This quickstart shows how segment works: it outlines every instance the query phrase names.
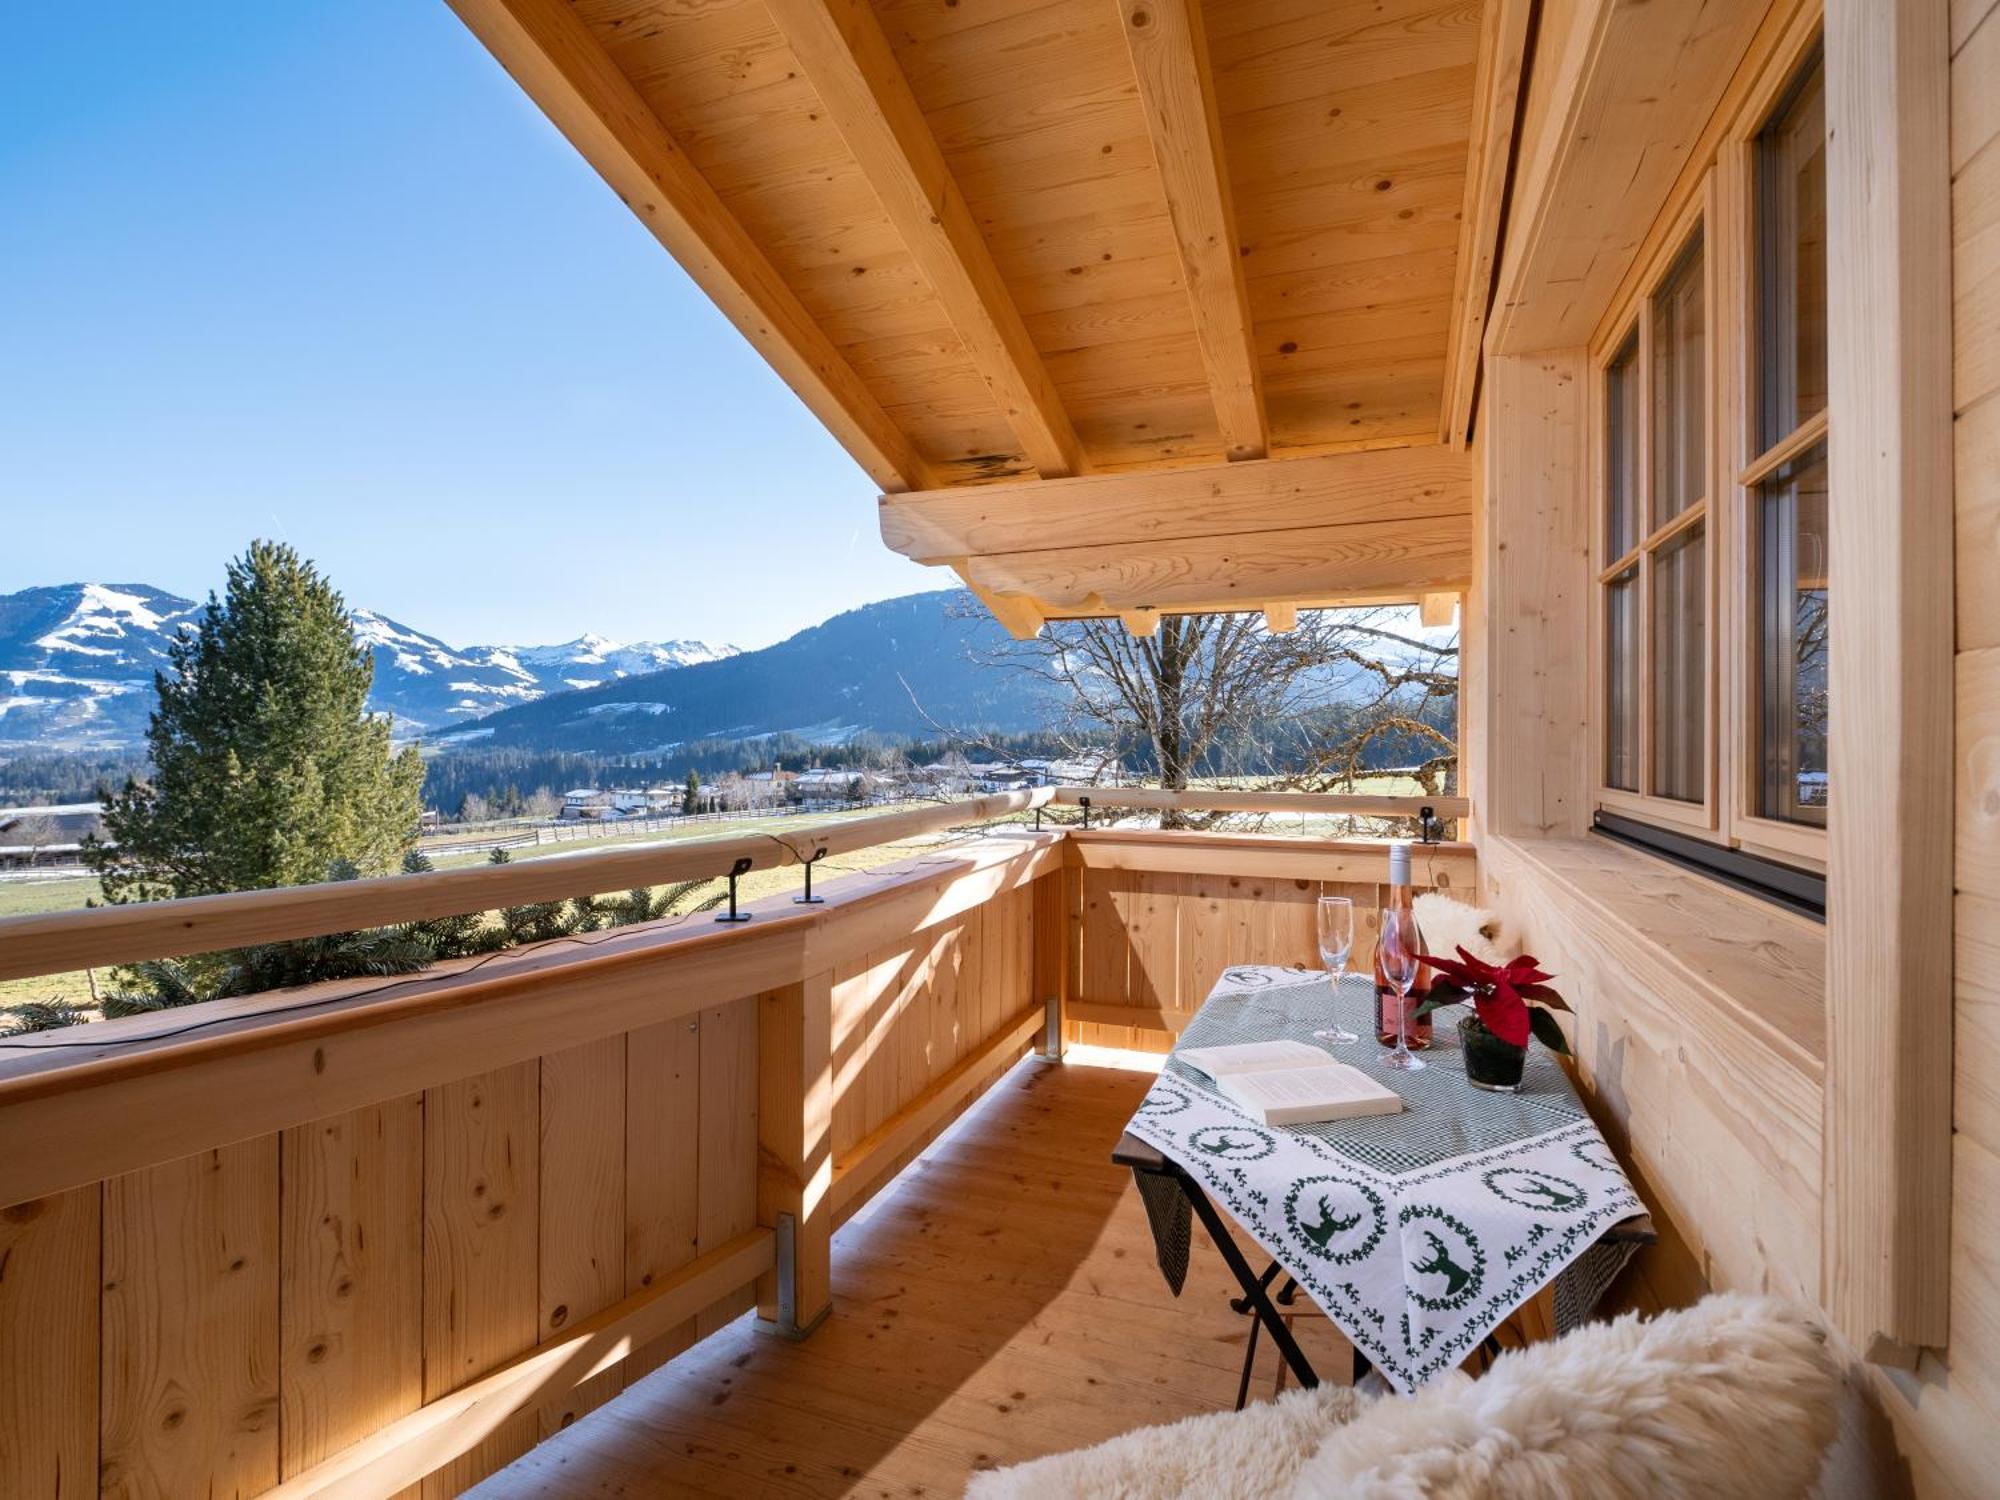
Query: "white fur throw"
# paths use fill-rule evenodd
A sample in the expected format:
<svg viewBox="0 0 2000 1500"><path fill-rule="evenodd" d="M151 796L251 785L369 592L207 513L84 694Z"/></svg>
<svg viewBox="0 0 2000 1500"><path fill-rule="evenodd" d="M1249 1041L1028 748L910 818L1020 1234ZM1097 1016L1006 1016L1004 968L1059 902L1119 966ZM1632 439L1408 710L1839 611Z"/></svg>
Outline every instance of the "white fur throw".
<svg viewBox="0 0 2000 1500"><path fill-rule="evenodd" d="M1465 903L1441 892L1429 891L1418 895L1413 902L1414 916L1430 953L1450 958L1460 945L1476 958L1488 963L1501 964L1510 956L1502 951L1503 925L1501 917L1492 911Z"/></svg>
<svg viewBox="0 0 2000 1500"><path fill-rule="evenodd" d="M967 1500L1182 1500L1280 1500L1290 1493L1295 1474L1329 1431L1365 1404L1345 1387L1322 1386L1312 1390L1291 1389L1273 1401L1256 1403L1242 1412L1217 1412L1131 1432L1091 1448L974 1475L966 1490Z"/></svg>
<svg viewBox="0 0 2000 1500"><path fill-rule="evenodd" d="M1823 1332L1808 1310L1772 1299L1727 1294L1643 1324L1635 1314L1504 1355L1476 1382L1455 1374L1410 1396L1365 1401L1338 1387L1294 1392L1241 1413L1218 1413L1130 1433L1099 1446L973 1477L967 1500L1435 1500L1792 1500L1808 1493L1833 1432L1836 1379Z"/></svg>
<svg viewBox="0 0 2000 1500"><path fill-rule="evenodd" d="M1370 1407L1367 1418L1331 1435L1298 1475L1293 1500L1773 1500L1806 1496L1833 1435L1836 1376L1823 1331L1808 1310L1772 1299L1726 1294L1644 1324L1633 1314L1505 1355L1478 1381L1456 1388L1430 1388Z"/></svg>

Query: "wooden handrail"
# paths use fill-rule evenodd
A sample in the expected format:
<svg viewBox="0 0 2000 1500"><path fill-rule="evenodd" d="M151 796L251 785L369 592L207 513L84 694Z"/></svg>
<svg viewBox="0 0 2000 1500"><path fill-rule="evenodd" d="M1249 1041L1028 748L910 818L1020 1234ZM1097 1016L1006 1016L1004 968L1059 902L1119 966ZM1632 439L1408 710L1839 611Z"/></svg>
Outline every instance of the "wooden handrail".
<svg viewBox="0 0 2000 1500"><path fill-rule="evenodd" d="M742 834L711 840L605 850L503 865L272 889L0 919L0 979L12 979L226 949L604 892L725 875L739 859L755 870L804 863L819 847L834 855L1037 808L1053 800L1051 788L997 794L775 833Z"/></svg>
<svg viewBox="0 0 2000 1500"><path fill-rule="evenodd" d="M1442 819L1469 815L1468 798L1061 786L1003 793L784 831L589 852L518 863L263 890L0 919L0 979L13 979L199 953L685 880L721 877L742 859L751 870L800 864L821 848L834 855L1056 804L1076 805L1087 797L1093 808L1413 817L1428 806Z"/></svg>
<svg viewBox="0 0 2000 1500"><path fill-rule="evenodd" d="M1460 796L1374 795L1335 793L1271 792L1195 789L1177 791L1149 788L1062 786L1054 789L1055 802L1073 806L1088 797L1092 808L1210 812L1284 812L1385 817L1416 817L1427 806L1441 819L1467 817L1471 811L1470 799Z"/></svg>

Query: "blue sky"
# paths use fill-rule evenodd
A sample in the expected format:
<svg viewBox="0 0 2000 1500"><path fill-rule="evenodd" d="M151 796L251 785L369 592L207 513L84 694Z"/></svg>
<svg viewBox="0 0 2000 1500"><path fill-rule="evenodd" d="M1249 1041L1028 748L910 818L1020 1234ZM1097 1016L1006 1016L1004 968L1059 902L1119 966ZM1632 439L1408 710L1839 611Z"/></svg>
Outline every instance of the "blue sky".
<svg viewBox="0 0 2000 1500"><path fill-rule="evenodd" d="M954 582L888 554L874 532L874 487L438 0L99 0L91 5L18 7L0 56L0 591L76 579L145 582L195 596L220 583L223 561L257 535L287 539L325 568L350 599L458 643L559 641L589 629L624 638L695 636L756 647L860 602Z"/></svg>

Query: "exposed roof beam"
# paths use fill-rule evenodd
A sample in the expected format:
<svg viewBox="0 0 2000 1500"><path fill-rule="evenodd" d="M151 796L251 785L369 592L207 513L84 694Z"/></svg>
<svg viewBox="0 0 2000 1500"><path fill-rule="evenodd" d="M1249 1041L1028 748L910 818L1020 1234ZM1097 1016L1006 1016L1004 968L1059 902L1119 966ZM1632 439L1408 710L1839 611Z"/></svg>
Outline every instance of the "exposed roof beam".
<svg viewBox="0 0 2000 1500"><path fill-rule="evenodd" d="M1480 349L1491 299L1499 236L1515 143L1515 131L1526 64L1533 0L1485 0L1473 111L1440 422L1440 441L1464 446L1468 440L1480 368Z"/></svg>
<svg viewBox="0 0 2000 1500"><path fill-rule="evenodd" d="M1226 539L1263 531L1470 514L1474 468L1467 454L1439 445L1171 469L1100 474L1055 481L1020 481L883 496L879 508L880 532L887 547L923 563L943 563L983 554L1029 551L1055 547L1112 546L1199 537Z"/></svg>
<svg viewBox="0 0 2000 1500"><path fill-rule="evenodd" d="M950 563L972 587L1036 618L1262 608L1329 603L1417 599L1427 593L1462 589L1469 581L1473 474L1469 454L1437 446L989 485L882 497L880 530L890 548L920 561Z"/></svg>
<svg viewBox="0 0 2000 1500"><path fill-rule="evenodd" d="M966 559L967 576L982 589L1026 597L1046 616L1106 614L1144 607L1174 613L1220 608L1251 610L1266 608L1269 601L1363 596L1413 598L1427 592L1468 587L1471 568L1471 522L1469 514L1383 522L1295 528L1228 537L1196 537L1121 546L1045 547L1026 552L976 555Z"/></svg>
<svg viewBox="0 0 2000 1500"><path fill-rule="evenodd" d="M1264 459L1271 443L1214 90L1198 0L1121 0L1121 12L1142 106L1161 176L1192 308L1197 340L1228 459Z"/></svg>
<svg viewBox="0 0 2000 1500"><path fill-rule="evenodd" d="M864 0L767 0L767 7L839 132L945 312L1035 468L1047 478L1081 473L1087 466L1078 440L1047 371L871 6Z"/></svg>
<svg viewBox="0 0 2000 1500"><path fill-rule="evenodd" d="M447 0L461 19L863 468L885 489L923 488L934 481L926 462L709 185L567 0Z"/></svg>
<svg viewBox="0 0 2000 1500"><path fill-rule="evenodd" d="M963 559L952 564L961 579L1002 626L1016 639L1032 639L1039 635L1045 623L1043 616L1033 601L1017 596L996 593L973 579Z"/></svg>

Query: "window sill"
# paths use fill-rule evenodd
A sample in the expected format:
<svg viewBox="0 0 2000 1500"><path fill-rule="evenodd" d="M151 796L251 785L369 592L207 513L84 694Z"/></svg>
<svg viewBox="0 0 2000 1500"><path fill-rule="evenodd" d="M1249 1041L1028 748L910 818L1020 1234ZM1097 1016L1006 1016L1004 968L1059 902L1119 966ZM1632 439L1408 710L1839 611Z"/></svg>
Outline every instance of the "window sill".
<svg viewBox="0 0 2000 1500"><path fill-rule="evenodd" d="M1712 1009L1718 1018L1757 1034L1816 1081L1824 1075L1826 929L1813 921L1647 853L1597 837L1515 839L1490 835L1481 845L1482 876L1504 900L1526 885L1543 900L1559 901L1579 932L1637 984L1678 994Z"/></svg>
<svg viewBox="0 0 2000 1500"><path fill-rule="evenodd" d="M1593 834L1660 859L1692 874L1824 924L1826 896L1824 875L1648 819L1600 808L1593 819Z"/></svg>

